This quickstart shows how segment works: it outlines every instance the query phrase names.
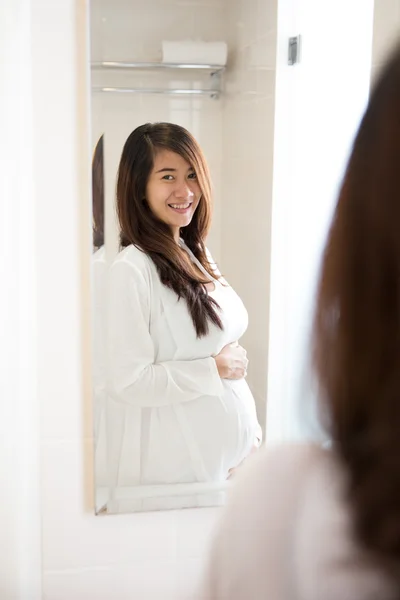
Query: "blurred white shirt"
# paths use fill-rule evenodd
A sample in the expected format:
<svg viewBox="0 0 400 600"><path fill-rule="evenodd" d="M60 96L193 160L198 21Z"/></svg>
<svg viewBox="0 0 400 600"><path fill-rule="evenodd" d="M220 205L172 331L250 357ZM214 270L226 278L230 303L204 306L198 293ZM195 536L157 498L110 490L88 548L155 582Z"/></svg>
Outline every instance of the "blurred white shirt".
<svg viewBox="0 0 400 600"><path fill-rule="evenodd" d="M333 452L313 445L285 445L261 451L239 472L214 542L204 583L200 596L201 600L386 600L394 598L393 591L367 555L354 542L349 508L345 498L345 476Z"/></svg>

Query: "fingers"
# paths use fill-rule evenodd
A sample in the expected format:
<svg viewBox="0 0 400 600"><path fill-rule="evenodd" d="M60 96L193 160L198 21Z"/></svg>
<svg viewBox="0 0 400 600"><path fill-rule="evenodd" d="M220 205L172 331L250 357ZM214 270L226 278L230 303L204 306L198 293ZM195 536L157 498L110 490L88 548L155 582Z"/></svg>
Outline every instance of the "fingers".
<svg viewBox="0 0 400 600"><path fill-rule="evenodd" d="M245 378L248 374L247 369L242 366L239 367L237 367L232 373L232 377L230 378L237 380Z"/></svg>
<svg viewBox="0 0 400 600"><path fill-rule="evenodd" d="M246 378L248 373L247 370L249 362L247 358L246 358L244 362L244 372L243 377Z"/></svg>

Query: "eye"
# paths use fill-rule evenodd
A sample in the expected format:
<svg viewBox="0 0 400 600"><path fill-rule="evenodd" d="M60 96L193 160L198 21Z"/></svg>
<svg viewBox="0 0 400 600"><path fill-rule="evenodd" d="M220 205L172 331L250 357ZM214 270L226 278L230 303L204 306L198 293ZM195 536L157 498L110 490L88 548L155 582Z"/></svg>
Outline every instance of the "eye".
<svg viewBox="0 0 400 600"><path fill-rule="evenodd" d="M189 179L197 179L197 176L195 172L191 172L188 176Z"/></svg>
<svg viewBox="0 0 400 600"><path fill-rule="evenodd" d="M173 179L173 176L171 174L167 174L162 177L163 180L167 180L169 181Z"/></svg>

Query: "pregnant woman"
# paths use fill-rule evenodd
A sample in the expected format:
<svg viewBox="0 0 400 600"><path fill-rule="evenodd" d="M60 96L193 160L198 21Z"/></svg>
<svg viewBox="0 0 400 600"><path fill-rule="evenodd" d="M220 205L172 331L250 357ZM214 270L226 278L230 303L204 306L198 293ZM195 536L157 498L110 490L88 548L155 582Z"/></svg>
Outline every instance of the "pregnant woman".
<svg viewBox="0 0 400 600"><path fill-rule="evenodd" d="M188 131L177 125L166 123L140 125L128 138L122 151L117 182L117 209L120 227L121 250L110 268L108 408L109 456L116 486L166 484L224 481L262 440L254 400L245 379L247 364L246 351L237 343L247 328L248 316L242 301L220 274L205 245L211 218L211 196L208 169L203 155L196 141Z"/></svg>

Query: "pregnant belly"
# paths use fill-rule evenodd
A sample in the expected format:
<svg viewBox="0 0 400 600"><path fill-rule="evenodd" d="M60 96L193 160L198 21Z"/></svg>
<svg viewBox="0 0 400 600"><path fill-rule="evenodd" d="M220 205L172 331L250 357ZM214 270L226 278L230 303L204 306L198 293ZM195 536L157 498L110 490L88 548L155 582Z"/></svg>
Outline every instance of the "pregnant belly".
<svg viewBox="0 0 400 600"><path fill-rule="evenodd" d="M224 391L223 399L226 403L227 410L230 412L235 412L240 414L251 421L257 420L256 413L255 402L249 387L245 379L239 380L222 380Z"/></svg>
<svg viewBox="0 0 400 600"><path fill-rule="evenodd" d="M247 457L254 445L259 428L254 400L246 381L244 379L237 381L223 380L224 392L221 397L204 397L180 407L183 411L194 442L203 461L205 470L208 474L208 479L215 481L228 478L229 470L235 467Z"/></svg>
<svg viewBox="0 0 400 600"><path fill-rule="evenodd" d="M142 473L144 483L171 483L203 481L225 481L229 475L229 471L239 465L250 453L254 445L259 429L253 396L245 380L233 381L223 380L224 391L220 397L204 396L195 400L170 407L163 407L152 410L152 414L147 448Z"/></svg>

